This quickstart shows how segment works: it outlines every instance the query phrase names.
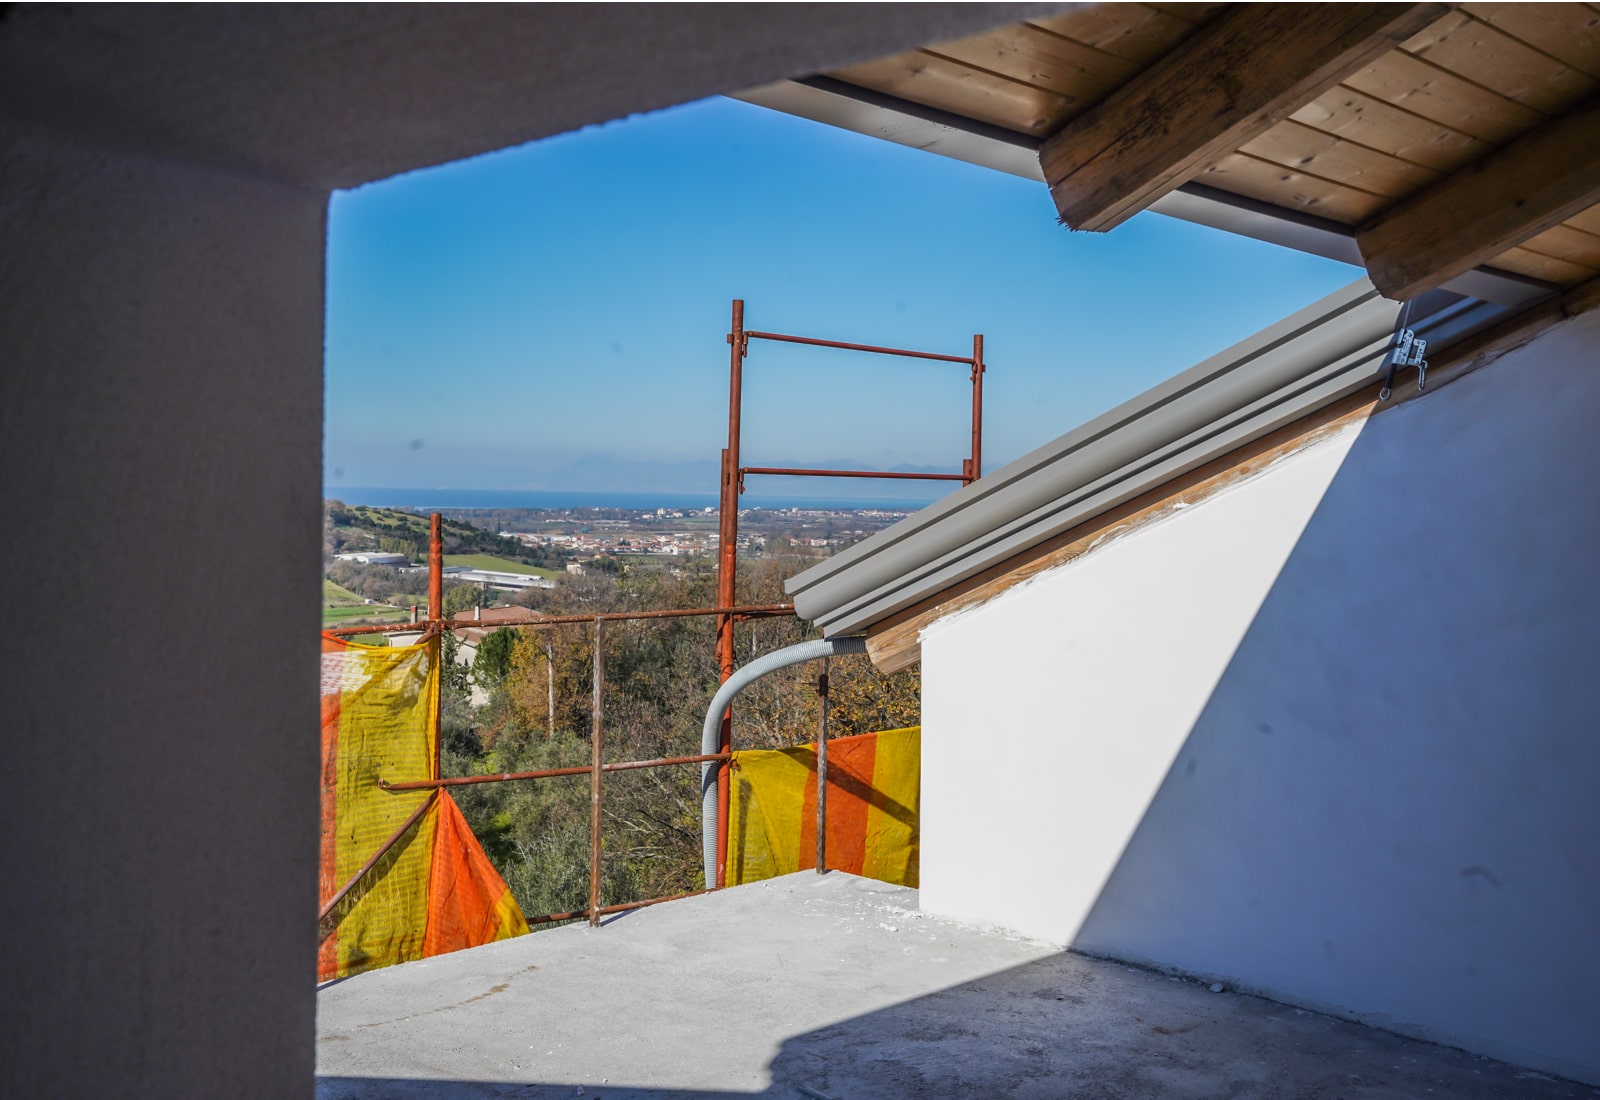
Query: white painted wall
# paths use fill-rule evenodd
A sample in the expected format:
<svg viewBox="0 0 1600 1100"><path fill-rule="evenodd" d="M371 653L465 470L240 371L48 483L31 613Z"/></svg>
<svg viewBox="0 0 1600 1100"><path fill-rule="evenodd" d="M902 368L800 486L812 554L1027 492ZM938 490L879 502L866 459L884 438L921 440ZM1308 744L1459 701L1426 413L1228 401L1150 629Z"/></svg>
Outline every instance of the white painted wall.
<svg viewBox="0 0 1600 1100"><path fill-rule="evenodd" d="M1589 314L1487 368L1290 459L1253 480L928 629L923 639L923 906L933 912L994 923L1097 953L1178 970L1591 1082L1600 1082L1600 957L1594 921L1600 910L1600 583L1600 431L1600 315Z"/></svg>

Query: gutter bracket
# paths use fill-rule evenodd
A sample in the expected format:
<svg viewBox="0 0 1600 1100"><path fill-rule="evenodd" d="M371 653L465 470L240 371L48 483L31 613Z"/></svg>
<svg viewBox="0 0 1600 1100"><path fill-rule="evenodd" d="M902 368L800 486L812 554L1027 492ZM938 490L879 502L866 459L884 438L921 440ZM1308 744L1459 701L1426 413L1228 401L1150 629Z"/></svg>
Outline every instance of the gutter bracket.
<svg viewBox="0 0 1600 1100"><path fill-rule="evenodd" d="M1395 333L1395 345L1391 354L1384 383L1379 395L1379 401L1388 401L1392 394L1392 387L1397 369L1404 367L1414 367L1418 369L1418 392L1424 391L1428 364L1425 356L1428 342L1417 337L1412 329L1403 327Z"/></svg>

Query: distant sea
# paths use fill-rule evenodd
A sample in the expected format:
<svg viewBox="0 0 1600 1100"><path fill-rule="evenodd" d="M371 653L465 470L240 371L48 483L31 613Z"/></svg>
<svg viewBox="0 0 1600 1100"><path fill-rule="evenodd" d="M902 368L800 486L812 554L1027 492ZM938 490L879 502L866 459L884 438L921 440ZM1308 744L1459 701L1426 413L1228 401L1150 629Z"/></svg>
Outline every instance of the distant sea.
<svg viewBox="0 0 1600 1100"><path fill-rule="evenodd" d="M672 492L438 489L353 487L355 486L325 486L324 496L348 504L427 511L445 509L571 509L587 507L635 510L700 510L718 505L715 494ZM915 512L931 503L939 495L911 498L783 497L746 492L740 499L744 508L781 509L868 509Z"/></svg>

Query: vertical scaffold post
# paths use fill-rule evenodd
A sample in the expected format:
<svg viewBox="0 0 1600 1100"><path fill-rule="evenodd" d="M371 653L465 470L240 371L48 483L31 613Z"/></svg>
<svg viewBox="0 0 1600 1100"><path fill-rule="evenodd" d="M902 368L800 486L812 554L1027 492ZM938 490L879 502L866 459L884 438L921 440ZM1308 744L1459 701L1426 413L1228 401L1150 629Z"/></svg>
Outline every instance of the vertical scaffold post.
<svg viewBox="0 0 1600 1100"><path fill-rule="evenodd" d="M817 680L817 691L819 699L819 715L816 756L817 764L816 795L816 872L824 875L827 871L826 837L827 829L827 751L829 704L829 659L824 657L821 662L821 670Z"/></svg>
<svg viewBox="0 0 1600 1100"><path fill-rule="evenodd" d="M964 484L969 484L981 478L981 458L983 397L982 388L985 369L983 357L984 336L976 333L973 338L973 352L971 377L972 393L971 459Z"/></svg>
<svg viewBox="0 0 1600 1100"><path fill-rule="evenodd" d="M438 624L442 619L442 522L440 513L432 513L430 517L428 616L429 623Z"/></svg>
<svg viewBox="0 0 1600 1100"><path fill-rule="evenodd" d="M445 650L443 641L442 528L441 514L434 512L430 516L429 551L429 626L436 634L432 642L442 663ZM442 698L443 670L440 668L440 690L436 698L434 721L435 750L431 778L436 779L442 778Z"/></svg>
<svg viewBox="0 0 1600 1100"><path fill-rule="evenodd" d="M732 303L731 329L728 338L730 346L730 373L728 443L722 454L722 476L719 502L718 607L736 607L736 571L738 524L742 364L747 345L744 329L744 301L736 298ZM725 871L730 782L728 761L721 761L717 770L718 826L716 880L706 884L708 888L721 888L725 883ZM718 618L717 651L721 681L726 682L734 673L734 616L726 614ZM718 752L731 752L731 706L722 717Z"/></svg>
<svg viewBox="0 0 1600 1100"><path fill-rule="evenodd" d="M597 617L594 623L591 755L590 870L589 908L589 922L592 927L598 927L600 922L602 843L601 831L603 738L603 691L604 679L602 637L603 618Z"/></svg>
<svg viewBox="0 0 1600 1100"><path fill-rule="evenodd" d="M549 632L542 632L547 670L547 737L553 740L555 736L554 720L556 707L555 696L554 657L553 643Z"/></svg>

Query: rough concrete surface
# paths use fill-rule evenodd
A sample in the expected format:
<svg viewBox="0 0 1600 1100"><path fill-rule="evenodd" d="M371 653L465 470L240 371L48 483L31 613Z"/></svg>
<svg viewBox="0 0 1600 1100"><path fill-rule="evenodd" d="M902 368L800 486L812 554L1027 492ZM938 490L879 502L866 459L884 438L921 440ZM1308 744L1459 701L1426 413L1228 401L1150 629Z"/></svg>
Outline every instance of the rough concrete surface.
<svg viewBox="0 0 1600 1100"><path fill-rule="evenodd" d="M916 891L840 874L803 873L613 917L602 930L569 927L327 984L318 993L318 1096L324 1100L388 1097L579 1097L618 1100L687 1096L763 1096L845 1100L886 1097L1291 1097L1385 1100L1402 1097L1598 1097L1599 1090L1276 1003L1061 951L1050 945L919 915Z"/></svg>

